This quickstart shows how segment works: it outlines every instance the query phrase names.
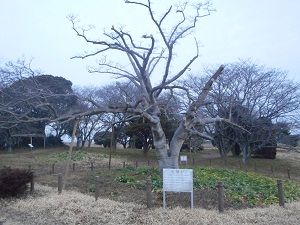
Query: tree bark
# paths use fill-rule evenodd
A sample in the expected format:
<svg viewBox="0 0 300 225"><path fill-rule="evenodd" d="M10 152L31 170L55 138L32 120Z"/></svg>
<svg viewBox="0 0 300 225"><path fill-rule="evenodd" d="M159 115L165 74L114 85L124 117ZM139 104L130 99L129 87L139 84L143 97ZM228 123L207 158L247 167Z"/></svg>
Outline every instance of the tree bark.
<svg viewBox="0 0 300 225"><path fill-rule="evenodd" d="M171 141L170 146L168 145L166 137L164 133L160 122L159 122L155 124L151 124L151 130L153 134L153 141L155 148L157 157L159 164L159 170L161 175L162 173L164 168L170 168L175 169L179 168L179 162L178 164L179 154L180 150L183 143L187 136L187 132L186 131L182 131L182 129L177 129Z"/></svg>
<svg viewBox="0 0 300 225"><path fill-rule="evenodd" d="M210 90L213 83L218 77L222 72L224 68L222 64L219 68L211 78L205 85L202 91L199 95L196 101L193 102L188 109L185 116L180 123L174 134L172 139L170 143L170 148L168 148L168 144L166 142L166 137L161 125L159 116L160 114L158 107L153 107L152 114L148 115L148 118L151 117L150 125L153 137L153 142L156 150L156 154L158 159L160 173L162 174L164 168L179 168L179 156L180 150L184 142L188 136L194 124L200 122L203 127L208 122L204 119L196 117L196 112L200 107L204 105L206 97Z"/></svg>
<svg viewBox="0 0 300 225"><path fill-rule="evenodd" d="M77 127L79 120L78 118L75 118L74 125L73 129L71 142L68 155L67 162L65 167L65 171L62 185L62 191L65 187L67 178L69 169L70 161L71 163L72 151L73 149L75 136Z"/></svg>

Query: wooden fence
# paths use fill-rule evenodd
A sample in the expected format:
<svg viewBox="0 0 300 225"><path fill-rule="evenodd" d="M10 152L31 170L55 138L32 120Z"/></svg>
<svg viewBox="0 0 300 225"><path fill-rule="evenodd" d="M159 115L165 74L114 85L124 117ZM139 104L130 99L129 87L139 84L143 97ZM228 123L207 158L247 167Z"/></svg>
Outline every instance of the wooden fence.
<svg viewBox="0 0 300 225"><path fill-rule="evenodd" d="M216 187L217 188L218 202L218 209L220 213L224 213L224 183L219 181ZM147 201L147 208L151 208L153 207L152 194L152 182L150 178L148 178L145 183L146 187L146 195L145 197ZM283 184L281 179L277 179L278 198L279 206L284 207L285 205ZM97 201L100 196L101 187L100 186L100 177L96 176L94 181L95 193L95 200ZM58 173L57 180L57 186L58 194L61 194L62 192L63 181L63 177L62 173ZM34 179L33 179L30 184L30 193L34 193Z"/></svg>
<svg viewBox="0 0 300 225"><path fill-rule="evenodd" d="M201 166L209 166L213 167L216 166L231 169L243 169L247 168L247 171L258 172L262 168L256 163L246 166L241 163L243 162L229 162L226 158L222 159L221 158L215 159L201 159L193 158L187 162L184 163L180 162L180 167ZM57 182L58 194L62 194L63 165L54 163L48 166L48 173L53 174L57 174ZM97 169L104 168L109 168L109 165L103 165L103 162L100 166L94 160L89 164L80 166L75 162L70 165L73 172L85 170L87 169L93 171ZM118 164L118 168L122 167L125 168L128 166L137 167L158 167L157 163L151 162L149 160L145 162L128 162L124 161ZM220 213L224 212L224 182L219 182L217 186L218 204L218 208ZM292 178L292 173L290 168L285 168L283 171L281 167L279 171L279 169L272 165L269 165L269 173L275 178L277 171L281 174L285 174L284 178ZM150 178L145 182L146 190L147 208L153 207L152 196L151 189L152 191L152 184ZM282 180L278 178L277 182L278 196L278 201L280 206L284 207L284 191L283 187ZM95 189L95 198L96 202L100 195L101 190L100 183L100 177L96 176L94 181ZM30 192L33 193L34 191L34 179L30 186ZM32 170L32 166L30 164L27 169ZM41 169L43 171L47 173L47 169ZM217 164L215 164L215 160L219 160ZM266 168L264 165L264 171Z"/></svg>

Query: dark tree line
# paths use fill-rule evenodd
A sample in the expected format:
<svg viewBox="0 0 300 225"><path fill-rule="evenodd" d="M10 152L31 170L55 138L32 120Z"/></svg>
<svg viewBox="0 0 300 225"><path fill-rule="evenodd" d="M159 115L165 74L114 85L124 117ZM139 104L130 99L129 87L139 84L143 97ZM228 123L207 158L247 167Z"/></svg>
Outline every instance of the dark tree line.
<svg viewBox="0 0 300 225"><path fill-rule="evenodd" d="M47 125L51 125L50 120L57 118L61 115L69 113L69 111L77 103L77 97L73 94L72 83L64 78L55 76L42 74L31 69L29 64L24 60L20 60L16 62L9 62L0 68L0 78L2 82L0 89L0 130L2 147L4 147L11 151L12 145L22 145L30 143L29 137L37 139L45 135L45 129Z"/></svg>
<svg viewBox="0 0 300 225"><path fill-rule="evenodd" d="M221 122L217 122L205 127L202 131L213 137L212 141L219 149L221 155L225 156L230 152L235 155L243 154L246 163L250 155L256 157L275 158L277 143L283 143L290 146L296 146L300 136L291 134L291 129L295 124L296 117L294 112L299 108L299 89L297 85L286 79L285 73L279 70L265 68L248 61L241 61L227 66L222 75L215 83L208 97L209 101L202 110L198 111L199 115L228 118L233 122L246 129L248 133L231 124ZM99 87L83 87L73 90L72 83L61 77L40 74L31 70L24 62L10 63L1 68L1 77L3 81L1 89L1 141L3 146L9 147L13 144L21 146L30 143L30 138L26 135L44 134L46 126L51 126L52 134L48 137L49 143L62 144L61 136L66 135L71 135L73 125L72 121L64 123L59 121L51 122L37 118L53 118L79 111L88 111L94 109L96 104L124 105L129 100L137 98L135 87L125 82ZM111 127L114 126L115 136L113 145L115 150L117 141L125 147L134 147L141 148L146 156L150 149L154 147L151 127L147 119L139 118L127 120L130 114L123 112L116 113L103 113L95 115L88 115L81 117L76 134L78 147L89 146L94 141L107 147L111 145ZM161 123L168 142L172 137L180 120L181 113L188 104L188 98L180 92L171 95L162 95L158 100L158 104L161 111ZM202 88L204 76L191 76L180 83L196 93ZM183 146L188 149L192 139L192 149L201 148L201 139L196 136L187 137ZM43 145L43 137L35 137L37 145ZM89 100L93 96L93 103ZM239 82L233 82L236 78Z"/></svg>

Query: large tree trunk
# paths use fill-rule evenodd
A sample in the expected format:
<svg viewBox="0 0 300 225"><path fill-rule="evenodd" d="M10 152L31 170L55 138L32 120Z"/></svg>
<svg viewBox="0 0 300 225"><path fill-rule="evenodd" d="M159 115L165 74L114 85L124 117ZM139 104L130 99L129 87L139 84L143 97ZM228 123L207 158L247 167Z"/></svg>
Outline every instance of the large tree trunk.
<svg viewBox="0 0 300 225"><path fill-rule="evenodd" d="M175 132L172 139L170 143L170 148L168 148L168 144L166 141L166 137L161 125L160 120L160 115L161 113L155 101L152 102L152 107L149 107L147 115L145 112L144 116L149 120L152 133L153 137L153 142L156 150L156 154L158 159L160 172L162 174L164 168L178 168L179 155L181 147L188 136L191 129L194 125L196 123L204 125L211 120L202 121L202 117L197 117L196 112L204 103L207 95L209 92L213 83L222 72L225 67L221 66L211 78L205 85L202 91L199 95L196 101L193 102L189 107L184 118L183 118ZM214 121L217 122L218 120Z"/></svg>
<svg viewBox="0 0 300 225"><path fill-rule="evenodd" d="M151 129L153 136L153 141L155 148L157 157L159 164L160 175L163 171L163 168L178 168L178 162L177 164L173 161L176 161L170 157L168 149L168 145L166 142L166 137L163 131L161 124L159 120L158 119L156 123L151 123ZM175 159L178 160L178 159L179 158Z"/></svg>
<svg viewBox="0 0 300 225"><path fill-rule="evenodd" d="M179 162L178 164L180 150L184 141L185 140L187 136L187 132L184 130L183 126L180 126L175 133L172 139L170 145L170 149L167 142L166 137L161 126L160 122L151 125L151 129L153 134L153 142L154 144L159 165L160 174L162 174L164 168L170 168L175 169L179 168Z"/></svg>

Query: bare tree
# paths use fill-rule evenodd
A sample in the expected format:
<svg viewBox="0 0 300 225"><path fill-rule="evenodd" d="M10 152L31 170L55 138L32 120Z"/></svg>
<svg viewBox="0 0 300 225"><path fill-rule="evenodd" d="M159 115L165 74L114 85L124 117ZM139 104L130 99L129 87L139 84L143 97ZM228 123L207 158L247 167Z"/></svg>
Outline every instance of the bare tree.
<svg viewBox="0 0 300 225"><path fill-rule="evenodd" d="M287 72L276 69L258 65L250 60L241 60L235 63L228 64L222 75L214 84L208 98L211 103L202 108L202 113L213 117L218 115L223 117L232 118L232 121L242 126L252 133L242 134L241 131L230 125L217 123L214 129L208 130L209 134L218 133L216 142L222 155L226 155L230 151L238 148L242 149L244 162L248 161L250 154L267 144L273 143L276 138L280 133L280 129L276 124L283 122L294 125L294 122L299 115L300 103L300 93L299 84L292 81L287 78ZM183 83L193 91L195 98L201 91L201 86L205 81L197 76L191 76ZM206 78L208 78L212 70L206 68Z"/></svg>
<svg viewBox="0 0 300 225"><path fill-rule="evenodd" d="M83 111L88 111L97 108L96 105L102 105L106 104L114 107L119 106L126 105L126 101L132 101L132 99L136 99L136 91L134 86L127 83L122 83L118 82L115 84L110 84L105 86L97 87L90 87L78 88L76 89L78 94L82 100L82 104L85 104L86 110ZM115 112L113 113L101 113L92 117L89 115L84 117L85 119L89 118L94 120L89 122L87 121L86 126L81 127L87 127L92 128L92 124L98 123L98 125L92 129L94 130L91 134L91 139L97 131L105 131L107 132L111 130L114 125L114 135L113 150L116 151L117 141L122 140L123 144L125 144L124 133L122 132L123 128L126 124L128 122L126 118L130 115L125 112ZM79 123L80 127L82 125L83 121ZM83 130L79 127L79 131ZM99 128L99 123L101 125ZM92 101L85 101L90 100Z"/></svg>
<svg viewBox="0 0 300 225"><path fill-rule="evenodd" d="M87 143L89 148L90 147L93 140L93 137L96 132L103 128L103 116L104 118L107 116L102 113L97 114L89 115L82 116L78 122L78 126L75 135L77 139L77 147L82 146L80 147L84 147ZM79 100L75 110L83 112L86 111L93 110L94 106L90 103L84 100L87 98L92 98L96 100L93 96L96 96L99 89L98 87L89 86L87 87L75 87L74 91L78 97ZM68 132L71 137L71 129L69 129Z"/></svg>
<svg viewBox="0 0 300 225"><path fill-rule="evenodd" d="M160 117L161 113L157 100L161 93L165 91L172 93L177 90L187 90L183 87L174 85L174 82L186 73L189 68L199 56L199 51L197 41L194 41L194 46L186 46L186 49L191 49L189 53L194 54L189 60L181 59L187 62L180 68L175 68L175 51L180 42L184 38L189 38L189 35L194 31L199 20L211 14L211 6L209 2L195 4L191 6L187 3L169 7L162 16L158 17L154 12L154 8L150 0L142 2L132 1L125 1L126 4L130 4L134 7L138 7L148 15L154 26L157 32L152 34L142 34L142 40L135 40L132 35L121 28L111 27L111 32L104 32L104 36L100 38L93 38L88 36L88 29L78 28L75 16L70 16L69 18L77 35L85 41L98 47L94 52L72 57L84 59L84 58L107 54L112 51L117 52L119 56L123 56L127 58L130 63L131 68L122 67L118 64L114 64L107 59L98 62L99 68L90 68L90 72L93 72L116 75L117 77L129 80L138 90L137 94L138 98L133 101L128 101L122 105L97 105L97 109L92 112L86 112L82 114L105 112L125 112L131 115L126 119L133 119L137 117L143 117L149 122L153 136L153 142L155 147L160 169L167 168L178 168L178 159L181 146L186 138L191 134L195 134L209 138L207 135L193 128L197 126L204 126L209 123L225 120L221 118L204 118L196 113L199 107L203 106L207 95L210 90L213 83L219 76L222 72L224 67L221 65L204 86L197 99L191 101L170 143L170 147L167 146L166 137L161 125ZM152 82L151 77L156 73L161 74L159 82ZM166 21L171 18L174 24L170 26ZM192 6L193 14L191 10L187 11Z"/></svg>

